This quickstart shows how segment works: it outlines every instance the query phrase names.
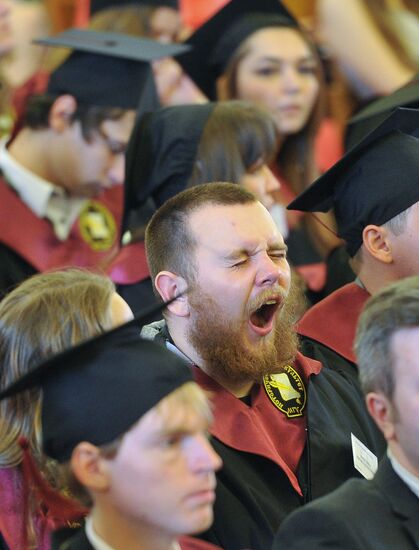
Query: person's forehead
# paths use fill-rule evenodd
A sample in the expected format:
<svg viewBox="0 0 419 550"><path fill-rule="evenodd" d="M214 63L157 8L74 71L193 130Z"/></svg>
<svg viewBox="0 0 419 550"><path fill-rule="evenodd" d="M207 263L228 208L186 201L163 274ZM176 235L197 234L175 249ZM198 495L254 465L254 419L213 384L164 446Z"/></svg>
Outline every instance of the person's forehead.
<svg viewBox="0 0 419 550"><path fill-rule="evenodd" d="M300 33L296 29L285 27L268 27L257 30L246 39L244 46L260 55L271 52L275 52L280 57L282 57L296 52L301 55L312 57L312 53L308 45ZM293 51L288 51L291 46Z"/></svg>
<svg viewBox="0 0 419 550"><path fill-rule="evenodd" d="M251 203L230 205L207 204L192 212L188 219L192 233L198 245L214 247L234 245L249 243L254 244L260 241L276 243L283 243L283 238L267 209L260 202L256 201Z"/></svg>
<svg viewBox="0 0 419 550"><path fill-rule="evenodd" d="M393 335L391 342L391 348L393 353L394 363L394 374L397 387L397 379L402 376L407 376L414 380L414 379L419 380L419 327L415 327L403 328L396 331Z"/></svg>

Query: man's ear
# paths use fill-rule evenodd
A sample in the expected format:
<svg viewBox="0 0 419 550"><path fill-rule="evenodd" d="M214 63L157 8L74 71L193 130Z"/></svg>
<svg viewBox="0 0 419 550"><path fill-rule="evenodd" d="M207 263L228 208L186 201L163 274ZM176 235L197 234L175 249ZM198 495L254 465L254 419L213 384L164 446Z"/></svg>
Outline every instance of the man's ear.
<svg viewBox="0 0 419 550"><path fill-rule="evenodd" d="M178 275L168 271L160 271L155 279L155 287L164 301L168 301L178 296L181 296L170 304L167 309L176 316L185 317L189 315L189 307L187 293L188 286L184 278Z"/></svg>
<svg viewBox="0 0 419 550"><path fill-rule="evenodd" d="M388 441L394 438L394 409L391 403L386 396L380 393L371 392L366 395L366 404L369 413L383 434L387 442Z"/></svg>
<svg viewBox="0 0 419 550"><path fill-rule="evenodd" d="M393 262L392 248L389 233L385 227L370 224L365 227L363 231L363 244L368 253L377 260L383 263L388 264Z"/></svg>
<svg viewBox="0 0 419 550"><path fill-rule="evenodd" d="M75 477L87 489L94 492L104 492L110 487L110 481L109 470L99 448L92 444L87 442L81 442L74 448L71 458L71 467Z"/></svg>
<svg viewBox="0 0 419 550"><path fill-rule="evenodd" d="M67 94L58 97L52 105L49 114L49 126L57 132L61 132L70 126L72 116L75 112L77 108L77 101L74 96Z"/></svg>

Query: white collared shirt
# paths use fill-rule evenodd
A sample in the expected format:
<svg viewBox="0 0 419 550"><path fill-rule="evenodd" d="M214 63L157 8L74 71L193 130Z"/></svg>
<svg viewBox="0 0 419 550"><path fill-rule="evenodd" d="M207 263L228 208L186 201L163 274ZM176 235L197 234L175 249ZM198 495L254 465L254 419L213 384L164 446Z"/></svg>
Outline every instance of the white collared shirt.
<svg viewBox="0 0 419 550"><path fill-rule="evenodd" d="M395 472L400 478L419 499L419 478L413 474L401 465L396 459L389 449L387 449L387 454L393 468Z"/></svg>
<svg viewBox="0 0 419 550"><path fill-rule="evenodd" d="M69 197L63 188L56 186L40 177L28 170L16 161L9 153L6 147L6 139L0 142L0 169L8 183L18 194L20 198L31 211L39 218L46 218L52 223L56 237L60 240L66 240L70 232L72 226L86 202L86 198Z"/></svg>

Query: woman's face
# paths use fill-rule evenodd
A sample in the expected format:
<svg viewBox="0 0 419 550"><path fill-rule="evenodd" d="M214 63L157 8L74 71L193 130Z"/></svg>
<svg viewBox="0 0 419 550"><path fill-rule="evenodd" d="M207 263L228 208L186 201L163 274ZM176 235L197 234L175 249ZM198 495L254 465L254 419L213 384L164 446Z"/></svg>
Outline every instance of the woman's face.
<svg viewBox="0 0 419 550"><path fill-rule="evenodd" d="M272 207L274 203L273 192L280 188L279 182L267 164L261 159L249 167L240 180L240 184L256 196L259 201L268 209Z"/></svg>
<svg viewBox="0 0 419 550"><path fill-rule="evenodd" d="M246 52L238 64L236 78L237 98L250 101L263 106L268 109L281 135L287 135L299 132L308 121L319 92L319 84L316 74L317 61L298 31L288 28L273 27L259 30L252 34L246 41L243 46Z"/></svg>

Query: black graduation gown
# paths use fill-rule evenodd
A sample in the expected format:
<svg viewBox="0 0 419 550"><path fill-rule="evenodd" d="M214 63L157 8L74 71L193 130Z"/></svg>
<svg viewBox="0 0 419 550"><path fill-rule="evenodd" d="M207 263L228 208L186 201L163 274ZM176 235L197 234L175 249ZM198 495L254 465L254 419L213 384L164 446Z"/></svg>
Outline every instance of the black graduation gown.
<svg viewBox="0 0 419 550"><path fill-rule="evenodd" d="M269 547L280 524L288 514L302 505L335 489L349 478L361 476L353 467L351 432L379 458L385 450L385 442L376 429L363 404L363 397L358 386L350 379L331 369L321 369L319 374L311 376L308 384L306 413L307 425L307 435L305 449L300 461L297 475L303 495L299 495L292 486L287 476L277 463L267 457L253 451L254 434L250 423L242 425L235 447L222 441L217 435L217 421L225 424L225 415L238 416L242 404L239 399L233 398L221 409L217 409L217 399L214 400L215 423L211 430L214 447L223 460L223 467L217 474L217 496L214 508L215 519L212 527L201 537L228 550L250 549L265 550ZM161 340L167 332L163 327L156 337ZM271 415L282 413L272 406ZM298 361L311 361L300 355ZM271 416L266 415L266 423L272 422ZM252 452L247 452L245 447L252 448Z"/></svg>

